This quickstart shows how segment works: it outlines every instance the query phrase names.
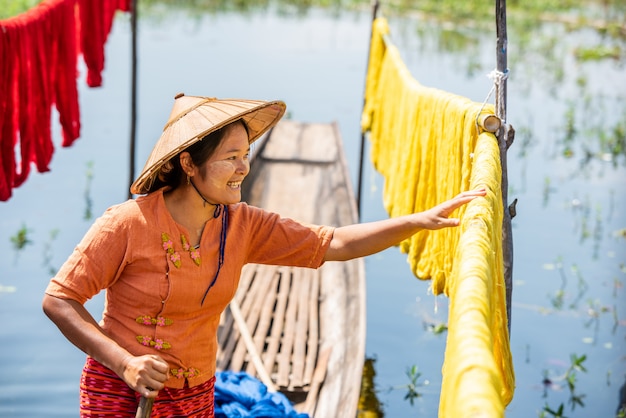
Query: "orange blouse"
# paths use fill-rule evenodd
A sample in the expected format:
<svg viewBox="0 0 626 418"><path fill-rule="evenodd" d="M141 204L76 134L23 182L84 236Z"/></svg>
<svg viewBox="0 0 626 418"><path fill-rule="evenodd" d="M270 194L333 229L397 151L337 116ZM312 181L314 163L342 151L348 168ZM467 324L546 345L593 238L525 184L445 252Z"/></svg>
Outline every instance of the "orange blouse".
<svg viewBox="0 0 626 418"><path fill-rule="evenodd" d="M247 263L273 264L317 268L321 265L334 231L332 227L303 224L243 203L228 206L228 222L223 263L216 281L201 304L202 298L213 279L218 267L223 212L218 218L209 220L204 229L198 250L188 246L189 232L172 218L165 206L162 190L111 207L96 221L47 287L46 294L83 303L106 288L104 313L100 325L110 337L134 355L158 354L169 363L171 375L165 386L182 389L186 380L191 388L208 380L215 374L217 331L220 315L233 297L237 288L242 267Z"/></svg>

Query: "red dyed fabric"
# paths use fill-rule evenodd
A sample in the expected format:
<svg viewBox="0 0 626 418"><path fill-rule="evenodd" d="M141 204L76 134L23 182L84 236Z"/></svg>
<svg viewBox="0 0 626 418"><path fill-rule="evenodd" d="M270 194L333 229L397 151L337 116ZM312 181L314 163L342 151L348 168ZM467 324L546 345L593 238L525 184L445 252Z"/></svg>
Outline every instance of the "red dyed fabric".
<svg viewBox="0 0 626 418"><path fill-rule="evenodd" d="M80 417L135 417L139 402L140 395L132 389L112 371L88 356L84 367L80 383ZM160 390L152 408L151 417L181 417L214 418L214 394L215 376L202 384L192 388L186 387L181 389L165 388Z"/></svg>
<svg viewBox="0 0 626 418"><path fill-rule="evenodd" d="M87 84L91 87L99 87L102 83L102 78L101 74L104 68L104 47L112 26L113 19L117 10L130 11L130 0L78 0L80 15L80 45L82 54L88 70L87 77Z"/></svg>
<svg viewBox="0 0 626 418"><path fill-rule="evenodd" d="M53 105L56 105L62 130L62 146L69 147L80 135L80 116L77 85L77 56L82 51L88 69L87 82L89 86L100 86L102 81L101 75L104 65L104 45L110 31L116 10L130 11L130 0L45 0L21 15L0 21L0 201L6 201L11 197L13 188L20 186L27 178L34 163L39 173L48 171L54 149L50 125ZM80 25L77 17L84 21Z"/></svg>
<svg viewBox="0 0 626 418"><path fill-rule="evenodd" d="M51 133L51 106L56 103L63 134L63 145L68 146L79 136L80 128L76 72L77 55L75 33L75 0L46 0L25 13L0 22L0 107L0 146L1 152L0 200L8 200L12 193L11 189L20 186L29 175L32 162L40 173L48 171L54 148ZM19 163L16 158L16 153L19 148Z"/></svg>

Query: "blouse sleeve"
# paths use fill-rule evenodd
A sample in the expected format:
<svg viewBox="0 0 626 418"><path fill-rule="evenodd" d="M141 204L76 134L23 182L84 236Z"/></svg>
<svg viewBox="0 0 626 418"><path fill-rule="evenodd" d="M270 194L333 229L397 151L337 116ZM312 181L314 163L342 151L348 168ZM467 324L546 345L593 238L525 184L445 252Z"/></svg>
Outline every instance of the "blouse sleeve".
<svg viewBox="0 0 626 418"><path fill-rule="evenodd" d="M247 263L254 263L316 268L320 267L323 263L325 254L333 237L334 227L327 226L306 224L289 218L283 218L277 214L241 203L237 209L247 212L245 216L248 233Z"/></svg>
<svg viewBox="0 0 626 418"><path fill-rule="evenodd" d="M75 300L82 304L104 289L112 285L119 276L126 262L128 245L127 222L121 222L115 207L107 210L101 217L97 219L50 282L46 290L47 294L61 298Z"/></svg>

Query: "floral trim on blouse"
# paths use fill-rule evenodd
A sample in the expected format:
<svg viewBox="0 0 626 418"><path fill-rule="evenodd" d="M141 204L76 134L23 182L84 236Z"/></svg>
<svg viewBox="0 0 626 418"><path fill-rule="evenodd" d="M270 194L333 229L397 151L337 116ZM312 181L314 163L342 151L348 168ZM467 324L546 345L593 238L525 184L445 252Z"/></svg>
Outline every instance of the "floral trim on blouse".
<svg viewBox="0 0 626 418"><path fill-rule="evenodd" d="M170 371L171 375L175 377L180 379L183 378L191 378L199 375L199 370L195 368L191 367L184 369L186 368L170 369Z"/></svg>
<svg viewBox="0 0 626 418"><path fill-rule="evenodd" d="M174 245L170 237L167 233L163 232L161 235L163 248L166 252L170 260L176 268L181 268L181 257L179 253L174 249ZM191 258L197 266L201 266L201 260L200 253L198 249L192 247L188 242L187 238L183 235L182 233L180 237L183 249L188 252Z"/></svg>
<svg viewBox="0 0 626 418"><path fill-rule="evenodd" d="M149 346L154 348L158 350L166 350L171 348L171 344L163 340L158 338L154 339L150 336L137 336L136 338L139 343L145 346Z"/></svg>
<svg viewBox="0 0 626 418"><path fill-rule="evenodd" d="M186 237L182 234L181 235L181 240L183 247L184 250L189 252L191 258L197 266L201 265L200 251L196 248L192 248L190 244L187 241Z"/></svg>
<svg viewBox="0 0 626 418"><path fill-rule="evenodd" d="M156 317L152 317L149 315L144 315L136 318L136 322L140 324L146 325L167 326L173 324L173 319L167 318L160 316Z"/></svg>

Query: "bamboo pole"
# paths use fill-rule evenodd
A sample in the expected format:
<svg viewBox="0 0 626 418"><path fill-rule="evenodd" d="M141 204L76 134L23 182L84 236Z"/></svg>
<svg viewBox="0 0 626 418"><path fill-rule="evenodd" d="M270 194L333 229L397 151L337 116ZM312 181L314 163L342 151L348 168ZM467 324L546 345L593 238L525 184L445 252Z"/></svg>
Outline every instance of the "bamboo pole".
<svg viewBox="0 0 626 418"><path fill-rule="evenodd" d="M365 133L361 132L360 154L359 161L358 183L357 186L357 203L358 219L361 220L362 182L364 161L365 143ZM376 18L378 12L379 4L379 0L374 0L372 4L372 25L370 25L373 32L373 22ZM371 33L370 35L370 41L368 49L368 55L366 63L366 76L367 74L367 68L369 68L369 52L371 49ZM365 96L364 98L364 106L365 104Z"/></svg>
<svg viewBox="0 0 626 418"><path fill-rule="evenodd" d="M130 186L134 182L135 168L136 132L137 108L137 4L137 0L132 0L131 5L131 110L130 133L129 171L128 196L129 200L132 196L130 190Z"/></svg>
<svg viewBox="0 0 626 418"><path fill-rule="evenodd" d="M138 12L137 7L137 0L132 0L131 3L131 118L129 165L129 176L128 199L132 198L132 194L130 191L130 186L134 180L135 166L136 133L137 95L137 16ZM147 398L142 395L135 416L137 418L146 418L150 417L154 401L154 398Z"/></svg>
<svg viewBox="0 0 626 418"><path fill-rule="evenodd" d="M502 125L498 131L497 135L500 152L500 158L502 173L501 189L504 211L502 229L502 237L504 272L504 278L506 290L506 302L509 336L511 329L512 274L513 266L513 245L511 220L515 213L515 201L508 207L507 151L514 139L514 129L507 124L507 83L506 76L508 72L507 65L507 43L506 0L496 0L495 12L497 41L496 45L497 71L502 76L500 80L496 82L496 116L502 121Z"/></svg>

